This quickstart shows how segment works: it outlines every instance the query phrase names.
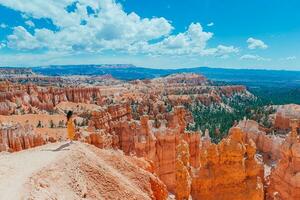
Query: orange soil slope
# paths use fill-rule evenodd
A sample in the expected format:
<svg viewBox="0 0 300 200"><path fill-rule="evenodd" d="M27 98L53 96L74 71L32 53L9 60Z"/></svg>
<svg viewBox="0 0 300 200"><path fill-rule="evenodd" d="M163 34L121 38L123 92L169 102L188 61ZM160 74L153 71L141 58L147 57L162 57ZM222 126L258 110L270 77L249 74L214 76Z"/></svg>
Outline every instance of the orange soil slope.
<svg viewBox="0 0 300 200"><path fill-rule="evenodd" d="M12 175L0 176L0 192L2 187L3 191L11 191L11 193L5 195L14 199L109 199L167 199L167 194L166 186L154 175L148 171L152 167L149 163L142 159L125 156L119 151L100 149L90 145L77 142L69 146L64 143L58 143L47 145L13 154L5 155L5 159L0 159L0 166L7 166L5 167L0 167L0 174L8 169L13 171ZM22 167L18 167L23 156L32 165L25 166L28 173L22 172ZM16 183L16 187L11 187L5 183L9 180ZM23 176L13 176L19 174ZM11 189L5 189L6 186Z"/></svg>

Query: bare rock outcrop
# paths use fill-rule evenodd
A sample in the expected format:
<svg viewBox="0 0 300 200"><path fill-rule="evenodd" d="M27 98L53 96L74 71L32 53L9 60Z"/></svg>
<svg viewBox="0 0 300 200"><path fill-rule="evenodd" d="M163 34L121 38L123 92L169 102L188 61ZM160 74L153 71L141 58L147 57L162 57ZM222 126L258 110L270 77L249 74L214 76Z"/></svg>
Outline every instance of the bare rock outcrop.
<svg viewBox="0 0 300 200"><path fill-rule="evenodd" d="M193 173L192 194L193 199L220 200L243 200L247 199L252 200L260 200L264 199L263 178L263 166L255 157L256 148L253 141L249 144L246 145L243 139L243 131L239 128L231 128L228 138L223 139L218 145L205 141L204 145L201 150L200 169Z"/></svg>
<svg viewBox="0 0 300 200"><path fill-rule="evenodd" d="M35 135L33 129L33 127L28 124L26 124L23 126L19 124L13 123L8 123L6 124L0 123L0 152L3 151L15 152L27 149L45 144L45 140L39 135Z"/></svg>
<svg viewBox="0 0 300 200"><path fill-rule="evenodd" d="M274 126L275 128L282 129L289 129L290 127L290 120L293 119L300 119L300 105L294 104L288 104L286 105L282 105L277 108L277 111L275 115ZM300 123L299 124L300 126Z"/></svg>
<svg viewBox="0 0 300 200"><path fill-rule="evenodd" d="M130 156L126 156L120 151L108 149L100 149L87 144L76 142L71 145L62 142L49 144L44 146L14 154L0 155L0 183L1 199L12 199L16 200L21 199L45 200L50 199L70 199L75 200L90 199L97 200L108 199L131 200L166 200L168 196L168 192L166 187L160 179L154 174L148 171L150 164L145 159Z"/></svg>
<svg viewBox="0 0 300 200"><path fill-rule="evenodd" d="M183 139L185 139L192 153L189 159L193 161L192 164L196 164L196 160L199 156L199 146L197 146L200 142L200 134L195 132L186 132L185 129L186 124L184 119L185 111L183 107L176 107L173 112L166 116L166 120L162 120L162 124L159 128L155 128L155 123L146 116L142 116L140 123L135 122L127 123L123 123L119 133L115 132L120 135L120 148L127 154L134 154L140 157L144 157L149 160L153 161L155 172L167 186L168 190L175 193L176 189L176 161L177 157L176 148L179 143L180 135L183 135Z"/></svg>
<svg viewBox="0 0 300 200"><path fill-rule="evenodd" d="M7 81L3 82L0 82L0 114L7 115L17 111L14 109L19 108L18 112L24 113L28 113L33 108L37 108L40 110L49 111L53 111L55 106L61 102L67 101L77 103L96 103L101 101L101 97L99 88L91 87L67 87L63 88L53 87L39 87L35 85L29 84L25 85L13 83Z"/></svg>
<svg viewBox="0 0 300 200"><path fill-rule="evenodd" d="M138 157L142 157L152 162L154 171L167 186L169 191L175 193L176 189L176 161L177 157L176 148L180 141L180 135L188 143L187 147L190 153L189 158L192 167L200 166L198 161L199 157L200 134L196 132L191 132L185 131L186 124L185 120L186 112L183 107L175 107L173 111L162 116L161 120L157 121L149 119L149 116L145 115L141 116L139 120L132 120L130 112L130 108L126 106L114 106L102 113L94 113L91 118L89 126L89 136L85 137L87 142L99 147L104 147L106 142L111 143L111 147L120 149L127 155L135 155ZM157 124L159 121L159 127Z"/></svg>
<svg viewBox="0 0 300 200"><path fill-rule="evenodd" d="M268 159L274 160L278 160L280 157L280 147L283 142L284 138L282 138L278 136L272 135L268 135L260 126L256 121L250 120L245 120L247 119L240 121L237 127L241 128L245 134L245 138L247 143L251 140L253 140L256 145L257 149L260 153L262 153L265 158L265 160L270 160Z"/></svg>
<svg viewBox="0 0 300 200"><path fill-rule="evenodd" d="M181 137L180 142L176 148L176 154L177 156L175 165L176 175L176 182L175 195L177 200L182 200L189 199L191 190L191 185L190 166L189 159L190 161L189 148L188 143L183 139Z"/></svg>
<svg viewBox="0 0 300 200"><path fill-rule="evenodd" d="M275 168L273 168L271 174L269 178L268 197L269 199L292 200L296 200L300 199L300 142L298 134L299 122L298 118L294 120L290 120L291 131L286 139L280 149L281 157L279 162Z"/></svg>

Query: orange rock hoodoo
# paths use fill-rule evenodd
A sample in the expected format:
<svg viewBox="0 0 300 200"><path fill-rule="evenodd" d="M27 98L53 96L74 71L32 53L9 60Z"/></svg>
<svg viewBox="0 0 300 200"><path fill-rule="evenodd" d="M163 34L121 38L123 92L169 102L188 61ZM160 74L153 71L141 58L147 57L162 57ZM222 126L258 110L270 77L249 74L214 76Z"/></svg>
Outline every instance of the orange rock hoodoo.
<svg viewBox="0 0 300 200"><path fill-rule="evenodd" d="M91 119L90 125L90 129L96 131L86 138L88 138L88 142L100 147L108 146L118 148L124 151L125 155L135 155L139 157L143 157L153 163L153 170L158 176L167 186L169 191L174 193L178 199L187 199L190 195L195 199L217 199L221 196L227 199L233 199L234 196L238 199L264 199L263 186L263 165L255 158L256 148L255 144L250 138L247 145L244 141L245 136L241 129L237 128L231 129L228 139L223 139L221 143L217 145L211 143L207 136L200 140L202 134L194 132L189 132L185 131L186 124L185 120L186 110L182 107L175 107L171 113L165 114L157 128L155 120L150 120L148 116L144 115L138 121L131 118L130 111L126 105L119 105L104 113L94 113ZM98 130L98 136L95 135Z"/></svg>
<svg viewBox="0 0 300 200"><path fill-rule="evenodd" d="M283 144L280 150L281 154L281 158L279 162L276 167L272 171L270 177L270 184L268 188L268 197L271 199L292 200L296 200L300 199L300 142L297 130L299 127L299 120L294 120L290 119L290 125L292 129L288 137Z"/></svg>
<svg viewBox="0 0 300 200"><path fill-rule="evenodd" d="M132 105L133 109L133 118L138 120L141 115L145 114L149 115L149 119L161 118L164 113L169 111L170 107L186 105L192 105L198 102L206 105L210 105L214 103L218 104L222 103L222 97L231 97L235 94L251 95L244 86L214 86L210 85L206 78L200 75L192 74L176 74L165 77L149 80L146 83L142 81L135 81L133 85L128 86L128 90L121 92L117 99L120 101L126 101ZM186 119L188 123L190 121Z"/></svg>
<svg viewBox="0 0 300 200"><path fill-rule="evenodd" d="M149 120L148 116L142 116L140 120L132 120L129 107L126 105L118 105L107 110L107 112L102 113L96 112L92 115L89 128L92 133L86 137L86 141L99 147L103 147L106 144L113 144L109 146L123 150L126 155L135 155L139 157L143 157L148 160L152 161L154 165L154 171L167 186L169 191L175 192L176 184L176 168L175 164L177 156L176 147L180 141L179 139L181 134L188 145L186 146L191 153L189 159L192 167L197 167L198 164L199 154L200 134L195 132L186 132L185 129L186 126L185 119L186 110L182 107L176 107L173 112L165 114L164 118L160 122L160 126L156 128L154 120Z"/></svg>
<svg viewBox="0 0 300 200"><path fill-rule="evenodd" d="M242 120L244 121L240 121L238 125L236 126L241 128L245 134L245 138L248 143L252 139L255 143L258 151L264 155L265 160L270 160L268 159L274 160L278 160L280 157L280 147L283 142L284 139L274 135L267 135L267 133L261 129L258 123L252 120Z"/></svg>
<svg viewBox="0 0 300 200"><path fill-rule="evenodd" d="M188 143L181 138L179 144L176 148L176 152L177 156L175 165L176 177L176 186L175 191L176 199L179 200L189 199L191 190L191 182L190 169L190 165L189 161L190 159L189 148Z"/></svg>
<svg viewBox="0 0 300 200"><path fill-rule="evenodd" d="M243 134L240 128L232 128L229 133L229 137L222 140L218 145L205 141L201 149L200 169L193 174L192 191L192 195L193 199L220 200L233 200L231 199L240 200L255 200L264 199L263 180L263 166L255 157L256 148L253 141L246 145L243 140Z"/></svg>
<svg viewBox="0 0 300 200"><path fill-rule="evenodd" d="M263 187L263 167L256 157L256 144L259 151L272 155L277 155L272 141L252 126L250 122L238 125L242 129L236 128L231 129L228 138L223 139L219 145L211 143L208 133L203 137L201 132L186 131L187 124L193 123L192 115L181 105L187 105L199 102L206 105L214 103L221 104L223 97L230 97L237 93L249 94L243 86L230 86L222 87L209 85L205 77L193 74L171 75L172 76L145 81L136 81L117 88L113 92L106 88L106 95L100 96L100 88L65 88L39 87L31 85L23 85L7 83L0 85L0 114L10 115L20 113L20 106L23 112L27 113L34 109L45 111L53 111L62 107L68 108L62 105L56 106L62 102L80 102L89 104L102 103L97 109L86 108L84 112L89 120L88 128L80 127L81 133L81 139L100 148L113 148L122 150L129 158L144 158L146 165L144 169L155 173L160 180L151 179L150 183L155 199L167 199L165 184L169 192L174 193L177 199L186 199L190 197L194 199L221 200L231 199L238 200L246 199L259 200L264 198ZM45 142L38 136L32 136L31 131L21 131L27 134L21 134L13 126L8 128L0 128L0 150L16 151L39 145Z"/></svg>
<svg viewBox="0 0 300 200"><path fill-rule="evenodd" d="M24 149L26 149L38 146L45 144L45 142L43 138L39 135L35 135L33 131L33 127L27 124L26 123L23 127L19 124L4 124L0 123L0 152L3 151L10 151L8 152L20 151Z"/></svg>
<svg viewBox="0 0 300 200"><path fill-rule="evenodd" d="M34 107L40 110L53 111L54 107L61 102L65 101L86 103L97 103L97 101L100 101L100 90L94 87L88 88L80 87L82 88L63 88L43 87L39 87L31 84L25 85L15 84L8 82L0 82L0 114L4 115L15 114L16 110L21 107L23 112L28 113Z"/></svg>
<svg viewBox="0 0 300 200"><path fill-rule="evenodd" d="M275 128L282 129L289 129L290 127L290 120L293 119L300 119L300 105L292 104L289 104L280 106L277 109L277 111L275 115L274 126ZM300 127L300 123L299 121L299 125Z"/></svg>

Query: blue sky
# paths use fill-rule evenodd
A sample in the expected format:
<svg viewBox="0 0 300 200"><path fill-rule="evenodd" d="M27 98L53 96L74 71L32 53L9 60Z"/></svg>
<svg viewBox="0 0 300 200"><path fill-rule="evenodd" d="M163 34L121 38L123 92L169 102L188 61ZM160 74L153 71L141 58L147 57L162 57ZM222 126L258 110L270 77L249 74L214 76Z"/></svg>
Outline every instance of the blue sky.
<svg viewBox="0 0 300 200"><path fill-rule="evenodd" d="M139 66L159 68L172 68L205 66L214 67L300 70L300 1L294 0L285 1L281 0L187 0L117 0L50 0L46 1L34 0L0 0L0 66L30 66L56 64L131 63Z"/></svg>

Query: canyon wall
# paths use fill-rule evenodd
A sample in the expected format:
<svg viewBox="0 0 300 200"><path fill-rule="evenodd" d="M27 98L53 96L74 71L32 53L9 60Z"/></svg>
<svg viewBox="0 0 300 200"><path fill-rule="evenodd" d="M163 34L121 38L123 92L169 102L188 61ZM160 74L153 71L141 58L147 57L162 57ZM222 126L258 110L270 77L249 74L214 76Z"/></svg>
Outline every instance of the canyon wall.
<svg viewBox="0 0 300 200"><path fill-rule="evenodd" d="M15 152L27 149L45 144L45 140L39 135L34 134L33 127L28 124L26 124L23 126L19 124L13 123L6 124L0 123L0 152L3 151Z"/></svg>
<svg viewBox="0 0 300 200"><path fill-rule="evenodd" d="M268 195L268 199L292 200L296 200L300 199L300 142L298 134L299 122L298 118L290 121L291 131L286 139L280 149L281 157L276 167L274 167L269 178Z"/></svg>
<svg viewBox="0 0 300 200"><path fill-rule="evenodd" d="M205 199L208 200L246 200L264 200L263 177L264 172L262 163L255 157L256 151L255 143L251 140L249 144L246 144L243 139L243 133L241 129L236 127L231 129L228 137L224 139L218 144L210 143L209 138L206 137L201 148L200 168L194 172L192 179L192 190L191 194L194 200L200 200Z"/></svg>
<svg viewBox="0 0 300 200"><path fill-rule="evenodd" d="M30 84L24 85L18 84L14 84L7 81L0 83L0 114L4 115L15 114L17 109L21 114L33 112L31 111L35 108L44 111L53 111L55 106L61 102L68 101L78 103L89 103L94 104L101 99L100 91L98 88L90 87L85 87L73 88L67 87L63 88L45 87L39 87L35 85Z"/></svg>
<svg viewBox="0 0 300 200"><path fill-rule="evenodd" d="M164 115L158 124L155 120L150 120L148 115L141 116L140 120L133 120L127 112L125 107L113 108L115 114L113 118L107 111L105 115L99 113L92 116L89 129L95 131L86 138L88 142L102 148L109 147L121 149L125 154L144 158L153 164L153 170L166 185L169 192L174 193L177 199L186 199L191 196L195 199L217 199L223 197L226 199L256 199L264 199L263 178L264 171L261 161L256 158L256 145L250 138L246 140L246 134L238 127L232 129L229 134L228 138L224 139L218 145L211 143L208 133L201 140L201 133L193 132L189 132L185 130L186 124L185 118L186 112L183 107L175 107L173 111Z"/></svg>
<svg viewBox="0 0 300 200"><path fill-rule="evenodd" d="M275 115L274 126L275 128L282 129L289 129L290 127L290 120L293 119L300 119L300 105L294 104L288 104L286 105L282 105L277 108L277 111ZM299 125L300 127L300 122Z"/></svg>
<svg viewBox="0 0 300 200"><path fill-rule="evenodd" d="M196 132L189 132L185 131L186 124L185 120L186 110L182 107L175 107L174 111L165 114L159 124L159 126L155 120L150 120L147 115L141 116L140 120L134 120L131 118L130 107L127 105L117 105L119 106L109 107L106 112L93 112L89 126L89 131L85 137L87 143L89 143L99 147L111 147L121 149L127 155L135 155L138 157L143 157L153 163L154 171L167 186L169 191L175 192L176 184L176 158L177 160L176 148L180 141L181 136L187 143L187 148L191 153L189 157L191 166L198 167L200 136L200 134Z"/></svg>
<svg viewBox="0 0 300 200"><path fill-rule="evenodd" d="M88 88L83 87L69 88L40 87L29 84L25 85L13 84L9 82L0 85L0 113L7 115L29 113L36 110L51 113L57 109L66 111L70 109L85 116L88 121L88 127L81 127L79 139L100 148L110 148L122 150L124 154L132 158L138 157L146 160L149 165L148 170L156 174L166 186L169 192L173 193L177 199L188 199L227 200L231 199L240 200L248 199L253 200L259 200L264 198L263 178L264 173L261 161L256 156L256 145L257 150L275 159L279 157L278 147L281 143L272 139L252 121L244 121L230 131L229 136L217 144L212 143L207 131L203 137L201 132L191 131L186 130L187 124L193 123L193 115L184 108L198 102L208 106L214 103L224 106L222 98L230 98L236 95L252 95L242 86L211 86L205 77L193 74L184 74L143 81L135 81L119 87L114 90L106 89L106 96L101 96L99 88L92 87ZM0 142L2 150L17 151L43 144L44 140L38 135L34 135L31 131L20 131L25 133L23 134L10 127L8 131L4 128L1 134ZM162 188L161 184L153 191L157 191L156 199L159 198L159 192ZM71 104L67 102L83 103L79 105ZM156 188L156 183L154 182L150 187ZM59 121L65 119L62 114Z"/></svg>
<svg viewBox="0 0 300 200"><path fill-rule="evenodd" d="M176 179L176 183L175 192L176 200L183 200L188 199L190 198L191 186L192 179L190 173L191 170L190 165L190 161L189 146L187 142L183 139L181 134L181 136L180 141L176 148L176 157L175 170L176 174L175 175Z"/></svg>
<svg viewBox="0 0 300 200"><path fill-rule="evenodd" d="M245 134L245 138L248 143L251 139L255 142L257 149L264 157L266 161L271 159L272 160L278 160L280 157L280 147L284 140L284 137L282 137L274 135L268 135L263 129L256 121L243 119L245 120L240 121L237 127L241 128Z"/></svg>

